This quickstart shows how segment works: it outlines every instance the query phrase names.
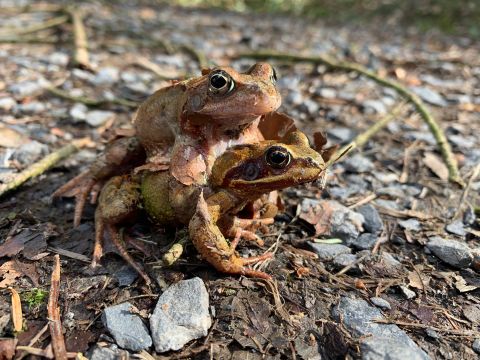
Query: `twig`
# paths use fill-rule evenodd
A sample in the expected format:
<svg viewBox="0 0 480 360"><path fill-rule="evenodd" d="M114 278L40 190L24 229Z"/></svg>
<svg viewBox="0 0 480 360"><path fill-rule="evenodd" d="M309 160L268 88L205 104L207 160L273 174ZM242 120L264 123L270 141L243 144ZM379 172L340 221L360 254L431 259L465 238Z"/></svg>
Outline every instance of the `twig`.
<svg viewBox="0 0 480 360"><path fill-rule="evenodd" d="M456 212L454 218L458 217L460 213L466 198L471 187L476 178L480 175L480 163L478 163L474 168L466 186L462 193Z"/></svg>
<svg viewBox="0 0 480 360"><path fill-rule="evenodd" d="M81 139L73 142L48 155L36 163L33 164L21 172L15 175L13 179L6 184L0 185L0 198L9 192L16 189L30 179L42 174L62 160L70 156L88 143L88 139Z"/></svg>
<svg viewBox="0 0 480 360"><path fill-rule="evenodd" d="M417 218L421 220L428 220L434 218L434 216L426 214L425 213L413 210L397 210L390 208L384 207L377 204L376 206L382 213L395 217L403 218L408 217L413 217Z"/></svg>
<svg viewBox="0 0 480 360"><path fill-rule="evenodd" d="M11 43L16 44L14 43L31 44L58 44L60 40L59 39L51 38L46 38L27 36L6 36L0 35L0 43Z"/></svg>
<svg viewBox="0 0 480 360"><path fill-rule="evenodd" d="M449 171L449 177L450 181L457 183L464 187L464 183L459 174L457 162L453 154L450 146L444 133L423 102L418 96L396 81L384 78L372 71L358 64L347 62L341 62L322 56L304 56L264 51L266 52L256 52L240 54L236 58L245 57L259 59L275 59L288 62L308 62L316 64L322 64L333 70L352 71L362 75L386 87L392 88L409 102L413 104L418 112L429 128L436 140L445 163Z"/></svg>
<svg viewBox="0 0 480 360"><path fill-rule="evenodd" d="M349 144L345 145L341 148L332 156L332 160L328 162L336 162L339 158L344 156L356 148L361 147L374 135L391 121L397 118L397 117L402 111L406 103L402 102L396 106L384 117L378 121L373 125L363 132L357 135Z"/></svg>
<svg viewBox="0 0 480 360"><path fill-rule="evenodd" d="M83 22L84 13L80 9L76 7L69 7L65 10L71 20L73 28L74 42L75 49L73 59L75 65L82 68L87 69L91 69L91 65L89 61L88 42L85 28Z"/></svg>
<svg viewBox="0 0 480 360"><path fill-rule="evenodd" d="M66 92L56 87L51 86L46 88L47 91L54 95L64 99L85 104L85 105L93 107L98 107L110 104L122 105L130 108L134 108L138 106L138 103L126 99L116 98L111 99L107 100L108 99L102 99L98 100L86 97L80 96L73 96Z"/></svg>
<svg viewBox="0 0 480 360"><path fill-rule="evenodd" d="M58 301L60 289L60 258L58 254L54 256L55 262L51 277L51 285L49 298L47 308L49 319L49 326L51 335L53 352L57 360L67 360L67 354L62 329L62 325L60 317L60 308L58 304Z"/></svg>
<svg viewBox="0 0 480 360"><path fill-rule="evenodd" d="M350 269L359 264L366 258L371 254L365 254L353 262L347 265L335 274L335 276L339 276L344 274L350 270Z"/></svg>
<svg viewBox="0 0 480 360"><path fill-rule="evenodd" d="M48 329L48 322L30 341L28 344L28 347L33 347L35 344L43 335ZM17 360L21 360L22 359L29 354L25 352L17 355Z"/></svg>
<svg viewBox="0 0 480 360"><path fill-rule="evenodd" d="M209 68L209 62L206 57L204 53L199 50L196 49L191 46L187 45L183 45L179 46L179 49L184 51L192 56L198 63L201 69L205 69Z"/></svg>
<svg viewBox="0 0 480 360"><path fill-rule="evenodd" d="M159 79L166 80L173 80L174 78L170 76L166 75L165 75L160 66L143 56L137 56L134 62L134 64L144 68L154 73Z"/></svg>
<svg viewBox="0 0 480 360"><path fill-rule="evenodd" d="M67 22L69 18L65 15L60 15L62 16L55 17L38 24L35 24L29 27L9 33L4 29L3 30L4 32L2 33L2 29L0 29L0 36L6 36L4 37L14 36L25 35L33 33L52 28L56 27Z"/></svg>
<svg viewBox="0 0 480 360"><path fill-rule="evenodd" d="M395 324L401 326L406 326L415 328L428 329L438 332L441 332L460 336L473 337L479 337L480 333L476 331L470 330L463 330L449 329L434 327L423 324L416 323L412 323L387 319L375 319L372 321L376 323L387 324Z"/></svg>

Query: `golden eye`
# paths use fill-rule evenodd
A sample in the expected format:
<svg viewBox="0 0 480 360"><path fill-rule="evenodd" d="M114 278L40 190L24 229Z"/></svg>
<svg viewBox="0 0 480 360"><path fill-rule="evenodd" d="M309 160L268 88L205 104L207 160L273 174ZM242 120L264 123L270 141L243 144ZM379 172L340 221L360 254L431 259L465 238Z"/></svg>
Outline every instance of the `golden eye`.
<svg viewBox="0 0 480 360"><path fill-rule="evenodd" d="M268 165L274 168L278 169L282 169L286 167L290 164L291 160L291 155L285 148L278 146L272 146L266 151L265 155L265 159Z"/></svg>
<svg viewBox="0 0 480 360"><path fill-rule="evenodd" d="M277 84L276 83L278 79L277 78L277 73L274 67L272 65L272 74L270 79L273 84Z"/></svg>
<svg viewBox="0 0 480 360"><path fill-rule="evenodd" d="M209 90L212 94L219 95L225 95L233 91L235 87L235 83L233 79L225 71L221 70L217 70L212 72L209 79Z"/></svg>

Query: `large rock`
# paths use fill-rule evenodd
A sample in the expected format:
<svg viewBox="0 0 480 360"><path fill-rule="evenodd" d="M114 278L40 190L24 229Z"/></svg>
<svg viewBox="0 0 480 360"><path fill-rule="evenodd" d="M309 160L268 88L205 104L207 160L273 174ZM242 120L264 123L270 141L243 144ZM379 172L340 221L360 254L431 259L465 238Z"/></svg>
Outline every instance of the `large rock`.
<svg viewBox="0 0 480 360"><path fill-rule="evenodd" d="M351 249L345 245L339 244L331 244L313 243L309 243L309 245L312 249L318 256L321 261L330 261L340 255L345 254L351 254Z"/></svg>
<svg viewBox="0 0 480 360"><path fill-rule="evenodd" d="M134 351L140 351L149 348L153 343L146 326L138 315L134 314L129 310L133 305L127 302L121 304L109 307L105 309L102 315L102 321L115 340L118 346Z"/></svg>
<svg viewBox="0 0 480 360"><path fill-rule="evenodd" d="M466 268L470 266L474 258L472 253L469 247L465 244L454 240L444 239L438 236L429 237L429 241L426 245L429 250L431 250L434 255L446 263L457 268Z"/></svg>
<svg viewBox="0 0 480 360"><path fill-rule="evenodd" d="M373 233L380 233L383 229L383 223L381 218L378 212L374 206L370 204L366 204L358 208L357 212L364 216L364 221L363 226L366 232Z"/></svg>
<svg viewBox="0 0 480 360"><path fill-rule="evenodd" d="M172 350L178 350L191 340L206 336L211 325L212 320L209 314L209 296L203 281L199 278L188 279L181 281L171 286L160 296L153 314L150 319L150 325L153 339L157 353Z"/></svg>
<svg viewBox="0 0 480 360"><path fill-rule="evenodd" d="M406 333L397 326L392 324L382 324L374 322L375 319L382 319L384 318L380 310L368 304L365 300L342 297L339 303L333 310L333 316L339 321L341 321L354 337L360 338L360 347L362 354L362 359L367 360L402 360L406 359L413 360L425 360L430 358L414 341L410 339Z"/></svg>

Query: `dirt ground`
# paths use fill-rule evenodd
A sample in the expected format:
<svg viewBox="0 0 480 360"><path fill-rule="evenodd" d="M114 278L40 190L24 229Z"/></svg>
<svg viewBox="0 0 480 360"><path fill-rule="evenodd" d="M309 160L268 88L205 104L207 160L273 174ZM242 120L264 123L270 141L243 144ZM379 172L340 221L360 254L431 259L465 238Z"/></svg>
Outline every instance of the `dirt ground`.
<svg viewBox="0 0 480 360"><path fill-rule="evenodd" d="M153 347L146 352L159 358L232 359L299 359L388 358L364 347L369 336L350 318L375 309L375 296L387 301L390 308L381 308L382 321L396 325L426 353L415 358L450 359L476 359L475 340L480 342L479 217L480 111L480 49L477 42L465 37L450 37L434 32L423 33L380 22L360 27L336 26L277 15L249 15L217 10L186 9L138 1L125 5L96 2L82 4L92 70L82 70L73 64L72 24L64 23L52 28L20 35L17 31L60 15L35 9L24 11L7 1L0 1L0 24L9 34L0 36L0 120L0 182L7 183L14 174L75 139L90 137L92 144L0 199L0 338L14 337L10 287L16 289L22 299L24 330L16 334L18 345L44 349L52 342L47 330L32 345L28 344L47 323L47 302L54 253L61 253L60 307L67 351L90 355L95 347L109 347L117 357L150 358L119 350L100 319L103 309L129 300L145 317L152 313L160 293L178 280L201 277L208 291L213 320L208 336L191 341L180 350L155 355ZM186 234L184 229L156 229L146 220L124 229L132 238L141 239L144 252L131 247L131 254L144 265L155 283L149 290L111 247L103 260L101 269L94 272L89 267L94 235L94 206L88 204L80 227L73 229L73 199L50 199L53 191L84 169L103 148L107 128L129 128L136 104L170 81L164 79L198 75L202 66L229 65L243 71L256 61L239 54L271 49L288 54L325 55L363 65L383 76L398 81L422 98L445 132L468 188L451 183L434 138L412 105L407 103L400 114L361 148L353 151L332 167L324 192L316 184L289 189L282 193L286 209L263 236L265 247L243 246L241 254L256 254L275 248L275 258L262 267L275 278L273 283L222 275L200 259L192 245L172 268L161 268L158 261L171 243ZM280 74L278 84L284 102L280 110L290 115L309 137L316 131L325 131L331 144L345 144L383 118L402 100L396 92L353 72L331 71L322 65L271 60ZM348 217L368 203L381 216L381 230L370 232ZM345 206L338 210L345 218L328 231L317 225L331 207L334 200ZM353 313L338 306L342 299L363 299L368 303ZM337 243L342 239L344 258L326 254L321 246ZM444 243L434 246L436 237L458 243L458 252ZM64 98L47 89L52 85L77 98ZM384 347L384 337L372 346Z"/></svg>

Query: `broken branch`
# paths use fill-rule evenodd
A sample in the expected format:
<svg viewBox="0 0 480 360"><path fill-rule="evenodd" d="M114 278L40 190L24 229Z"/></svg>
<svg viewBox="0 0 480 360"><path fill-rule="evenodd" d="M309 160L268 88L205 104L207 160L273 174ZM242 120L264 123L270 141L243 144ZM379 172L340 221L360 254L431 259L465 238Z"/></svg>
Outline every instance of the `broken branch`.
<svg viewBox="0 0 480 360"><path fill-rule="evenodd" d="M47 309L49 318L49 326L51 335L53 352L56 359L63 360L67 360L67 354L62 329L62 325L60 317L60 308L58 304L58 301L60 289L60 258L58 254L54 256L55 262L51 277L51 286Z"/></svg>
<svg viewBox="0 0 480 360"><path fill-rule="evenodd" d="M437 122L428 110L426 106L420 98L401 84L395 81L384 78L359 64L344 61L340 62L330 58L322 56L306 56L272 52L264 51L266 52L255 52L239 54L236 58L273 59L288 62L309 62L315 64L322 64L333 70L352 71L362 75L374 81L383 86L391 88L413 105L429 128L436 140L444 161L449 171L449 180L458 184L464 187L464 183L459 174L457 162L445 135Z"/></svg>
<svg viewBox="0 0 480 360"><path fill-rule="evenodd" d="M88 42L85 28L83 23L83 19L84 15L82 11L75 7L70 7L65 10L71 20L73 28L74 42L75 49L73 59L75 65L82 68L86 69L90 69L91 65L89 61Z"/></svg>
<svg viewBox="0 0 480 360"><path fill-rule="evenodd" d="M14 176L12 180L6 184L0 185L0 198L9 192L18 188L30 179L42 174L62 160L70 156L86 145L90 141L87 139L79 139L71 143L48 155L36 163L33 164L21 172Z"/></svg>

